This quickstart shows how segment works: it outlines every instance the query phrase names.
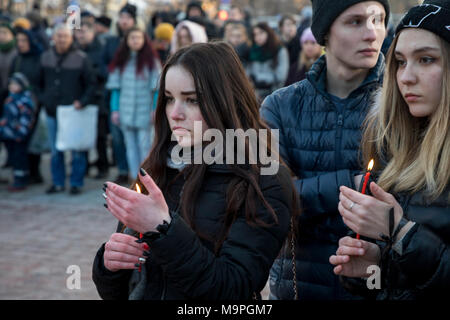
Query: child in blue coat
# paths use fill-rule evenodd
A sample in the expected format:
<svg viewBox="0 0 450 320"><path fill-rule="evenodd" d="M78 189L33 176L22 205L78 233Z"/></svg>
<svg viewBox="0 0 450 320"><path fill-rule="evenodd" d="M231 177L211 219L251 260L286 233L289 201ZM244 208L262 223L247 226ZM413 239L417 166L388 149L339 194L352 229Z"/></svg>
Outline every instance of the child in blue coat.
<svg viewBox="0 0 450 320"><path fill-rule="evenodd" d="M9 80L8 88L9 92L8 96L4 102L3 109L3 113L0 119L0 140L4 143L9 155L9 158L13 167L14 180L13 184L9 187L9 191L20 191L25 189L27 183L28 173L28 169L27 150L30 137L35 121L35 106L32 98L31 93L28 89L29 85L28 79L21 73L14 73Z"/></svg>

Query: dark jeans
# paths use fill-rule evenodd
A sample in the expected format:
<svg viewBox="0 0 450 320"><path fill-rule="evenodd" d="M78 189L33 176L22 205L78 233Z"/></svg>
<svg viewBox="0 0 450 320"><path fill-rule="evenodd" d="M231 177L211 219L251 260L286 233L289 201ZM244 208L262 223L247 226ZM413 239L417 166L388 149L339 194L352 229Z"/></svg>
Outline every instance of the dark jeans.
<svg viewBox="0 0 450 320"><path fill-rule="evenodd" d="M126 154L126 146L124 140L124 136L121 128L115 125L110 122L110 127L112 138L112 142L113 152L117 167L120 175L128 175L128 171L129 169Z"/></svg>
<svg viewBox="0 0 450 320"><path fill-rule="evenodd" d="M96 166L99 172L104 172L108 171L109 164L107 154L107 145L108 123L108 114L99 114L97 132L97 139L96 148L98 156L97 163L96 161Z"/></svg>
<svg viewBox="0 0 450 320"><path fill-rule="evenodd" d="M17 187L22 187L26 186L28 178L29 173L29 169L27 153L29 139L23 142L11 141L4 141L5 146L7 150L9 159L11 164L13 168L14 181L13 185Z"/></svg>
<svg viewBox="0 0 450 320"><path fill-rule="evenodd" d="M51 169L53 184L54 186L63 187L65 186L66 173L65 168L64 153L56 149L56 143L57 123L56 118L47 116L47 123L51 149ZM84 183L84 176L86 172L87 164L87 152L83 151L71 151L72 154L70 182L71 187L82 187Z"/></svg>

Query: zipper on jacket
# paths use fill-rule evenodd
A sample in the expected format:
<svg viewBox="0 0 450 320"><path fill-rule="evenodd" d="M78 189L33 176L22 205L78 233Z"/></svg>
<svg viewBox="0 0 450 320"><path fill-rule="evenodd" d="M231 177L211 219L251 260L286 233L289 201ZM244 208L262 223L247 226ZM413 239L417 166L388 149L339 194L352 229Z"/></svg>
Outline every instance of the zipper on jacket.
<svg viewBox="0 0 450 320"><path fill-rule="evenodd" d="M343 121L343 114L339 113L338 115L337 122L336 140L335 157L336 169L338 169L337 166L338 163L341 158L341 151L342 153L341 147L342 141Z"/></svg>

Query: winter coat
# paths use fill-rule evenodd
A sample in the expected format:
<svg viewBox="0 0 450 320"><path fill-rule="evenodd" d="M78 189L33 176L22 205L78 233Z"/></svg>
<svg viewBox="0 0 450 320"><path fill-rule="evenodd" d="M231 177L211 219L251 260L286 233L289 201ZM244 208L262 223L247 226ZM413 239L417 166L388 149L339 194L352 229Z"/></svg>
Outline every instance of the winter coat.
<svg viewBox="0 0 450 320"><path fill-rule="evenodd" d="M30 32L37 41L39 43L40 43L44 51L50 48L50 40L46 32L45 27L41 26L36 26L30 30Z"/></svg>
<svg viewBox="0 0 450 320"><path fill-rule="evenodd" d="M276 56L264 61L254 60L252 58L252 50L255 48L251 48L249 61L246 66L246 72L248 76L252 81L256 89L258 96L262 99L276 90L284 86L289 70L289 54L286 48L280 47Z"/></svg>
<svg viewBox="0 0 450 320"><path fill-rule="evenodd" d="M22 92L9 95L4 104L3 114L0 120L0 140L7 140L21 142L26 141L29 137L34 125L35 111L35 106L32 99L30 91L22 91Z"/></svg>
<svg viewBox="0 0 450 320"><path fill-rule="evenodd" d="M289 65L291 66L298 61L301 49L300 36L301 35L296 34L294 38L293 38L289 41L284 43L284 44L288 51L289 55Z"/></svg>
<svg viewBox="0 0 450 320"><path fill-rule="evenodd" d="M450 204L449 197L450 185L437 200L429 201L423 191L412 194L403 193L394 195L401 206L406 220L416 223L398 243L389 249L385 242L376 241L383 253L380 263L381 269L381 289L375 289L369 290L364 279L341 277L342 284L349 292L373 299L382 300L441 300L447 298L450 285Z"/></svg>
<svg viewBox="0 0 450 320"><path fill-rule="evenodd" d="M397 199L402 206L405 218L416 223L402 240L401 250L391 249L384 259L383 265L387 266L388 270L382 270L383 291L376 298L381 299L403 300L408 299L442 299L448 296L448 291L450 287L450 203L449 199L450 187L435 201L429 201L423 192L410 195L405 194L397 195Z"/></svg>
<svg viewBox="0 0 450 320"><path fill-rule="evenodd" d="M384 58L381 54L377 63L360 86L352 92L342 105L334 103L326 90L326 61L324 56L318 59L307 74L307 78L288 87L278 90L267 98L261 108L261 115L271 128L279 129L279 147L280 155L297 177L294 183L300 196L302 211L299 221L299 233L296 254L297 281L300 299L344 299L351 298L339 283L339 279L333 272L328 258L337 251L339 239L347 234L348 229L344 224L338 211L339 187L343 185L354 188L354 175L359 173L360 168L358 154L361 137L361 126L371 105L375 90L381 86L384 69ZM277 259L271 271L271 299L293 299L292 280L292 258L288 252L284 257Z"/></svg>
<svg viewBox="0 0 450 320"><path fill-rule="evenodd" d="M39 67L40 60L40 56L42 52L40 48L33 47L28 53L23 54L19 52L14 58L10 66L9 73L10 76L16 72L19 72L25 75L30 83L31 88L30 88L32 92L36 92L39 90L40 78L40 71ZM34 45L34 40L30 40L30 44Z"/></svg>
<svg viewBox="0 0 450 320"><path fill-rule="evenodd" d="M108 66L111 62L112 61L117 50L123 38L119 36L111 36L106 39L106 42L104 46L103 45L102 56L103 67L102 71L106 74L108 73Z"/></svg>
<svg viewBox="0 0 450 320"><path fill-rule="evenodd" d="M45 107L48 116L56 117L56 110L58 105L70 105L77 99L83 106L92 103L96 87L96 79L89 60L86 54L79 50L72 47L63 55L58 55L54 48L49 49L41 55L40 64L40 91L38 95L38 99Z"/></svg>
<svg viewBox="0 0 450 320"><path fill-rule="evenodd" d="M96 81L96 89L94 94L93 103L99 106L99 111L101 114L108 115L108 109L104 102L105 99L104 94L105 90L105 86L107 79L108 74L104 72L103 60L102 53L103 48L98 38L99 37L95 37L92 42L85 47L80 46L80 50L84 52L89 58Z"/></svg>
<svg viewBox="0 0 450 320"><path fill-rule="evenodd" d="M306 78L306 74L307 70L305 65L302 65L300 70L298 66L299 62L298 61L294 63L293 63L289 69L289 71L288 76L285 83L285 87L300 81Z"/></svg>
<svg viewBox="0 0 450 320"><path fill-rule="evenodd" d="M218 239L222 228L226 205L226 192L231 179L236 176L227 165L210 165L207 169L196 203L195 223L196 231L192 229L180 215L177 209L185 179L182 174L164 194L170 211L174 213L167 233L150 244L150 255L143 266L147 279L143 299L181 300L194 299L208 300L231 299L251 299L254 293L259 294L266 284L270 267L278 254L288 233L291 208L291 178L287 168L281 166L277 175L261 175L259 183L264 196L276 213L279 222L268 227L252 227L245 221L244 208L241 209L217 255L214 252L214 244ZM128 299L129 283L132 271L126 270L111 272L105 268L103 263L104 245L102 245L96 256L93 267L93 280L102 299ZM273 217L261 202L257 206L257 217L268 223L274 223ZM168 168L169 181L179 173L177 169Z"/></svg>
<svg viewBox="0 0 450 320"><path fill-rule="evenodd" d="M14 58L17 54L17 49L14 47L8 51L2 52L4 51L0 51L0 91L2 91L7 90L8 84L9 69Z"/></svg>
<svg viewBox="0 0 450 320"><path fill-rule="evenodd" d="M131 54L129 60L121 73L118 67L110 73L106 85L107 90L120 90L119 113L121 126L126 126L136 128L149 128L151 123L151 117L153 102L158 85L161 68L160 62L155 59L155 66L152 71L148 68L144 68L140 74L136 74L137 58L137 54Z"/></svg>

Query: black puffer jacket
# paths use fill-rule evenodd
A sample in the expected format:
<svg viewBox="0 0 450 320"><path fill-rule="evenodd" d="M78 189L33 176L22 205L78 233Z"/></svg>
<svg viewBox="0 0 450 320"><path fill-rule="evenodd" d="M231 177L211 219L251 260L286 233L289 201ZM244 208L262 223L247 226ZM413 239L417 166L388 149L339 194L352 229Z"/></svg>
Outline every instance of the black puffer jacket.
<svg viewBox="0 0 450 320"><path fill-rule="evenodd" d="M400 242L401 245L396 245L383 254L381 265L381 290L367 290L366 280L341 277L342 283L350 292L374 299L383 300L416 300L420 299L435 300L448 299L448 292L450 285L450 205L449 198L450 187L437 199L430 203L423 191L412 195L408 194L395 195L404 212L404 218L415 223ZM387 246L384 242L377 242L382 248Z"/></svg>
<svg viewBox="0 0 450 320"><path fill-rule="evenodd" d="M291 200L291 178L287 168L281 166L277 176L260 176L260 187L266 199L276 212L279 223L268 228L249 226L242 211L231 227L230 231L217 256L213 253L214 241L220 232L226 204L226 191L234 173L225 165L211 165L207 169L196 204L196 213L195 222L197 232L209 236L213 241L202 239L191 228L179 214L174 214L167 234L152 242L150 246L150 254L145 265L147 280L143 299L182 299L199 299L206 300L229 299L251 299L254 293L259 293L264 287L268 278L270 267L278 254L287 235L289 227ZM104 244L96 255L93 267L93 278L102 299L127 299L129 292L128 286L132 271L124 270L113 273L107 270L103 265ZM182 175L169 189L165 197L171 211L176 209L184 182ZM274 222L270 214L260 202L257 209L258 217L267 222ZM173 178L178 174L178 170L169 168L169 178Z"/></svg>
<svg viewBox="0 0 450 320"><path fill-rule="evenodd" d="M385 263L388 268L384 281L384 291L376 298L397 300L410 299L442 299L447 296L450 289L450 204L449 200L450 186L438 199L432 202L428 201L423 192L412 195L400 195L398 199L403 208L405 218L416 223L403 239L400 254L395 250L390 250Z"/></svg>
<svg viewBox="0 0 450 320"><path fill-rule="evenodd" d="M354 188L353 176L359 172L360 168L358 157L361 135L361 127L377 90L381 85L384 69L384 58L381 54L377 63L360 86L349 95L343 108L335 105L326 90L326 61L324 55L312 66L305 80L276 91L265 100L261 109L261 114L270 127L279 130L280 155L298 178L294 183L300 196L303 211L300 217L298 246L296 254L299 299L348 299L352 298L342 287L329 262L329 257L336 252L339 239L347 234L348 229L344 224L338 211L339 187L342 185ZM271 271L271 299L293 299L291 255L287 255L276 261Z"/></svg>

